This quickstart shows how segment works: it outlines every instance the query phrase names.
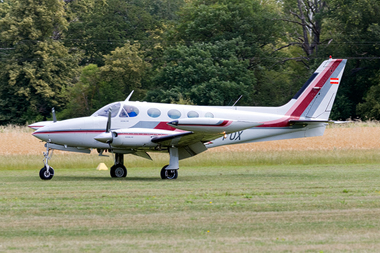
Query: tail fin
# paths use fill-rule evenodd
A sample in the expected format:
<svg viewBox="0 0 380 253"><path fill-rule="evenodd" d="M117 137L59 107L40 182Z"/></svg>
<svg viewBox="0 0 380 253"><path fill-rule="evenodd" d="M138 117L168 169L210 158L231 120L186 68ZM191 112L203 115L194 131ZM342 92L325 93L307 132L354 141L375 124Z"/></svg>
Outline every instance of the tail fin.
<svg viewBox="0 0 380 253"><path fill-rule="evenodd" d="M300 119L303 120L328 120L336 95L343 73L347 60L345 59L331 59L324 61L304 85L286 106L288 110L286 111L285 116L288 116L296 120Z"/></svg>

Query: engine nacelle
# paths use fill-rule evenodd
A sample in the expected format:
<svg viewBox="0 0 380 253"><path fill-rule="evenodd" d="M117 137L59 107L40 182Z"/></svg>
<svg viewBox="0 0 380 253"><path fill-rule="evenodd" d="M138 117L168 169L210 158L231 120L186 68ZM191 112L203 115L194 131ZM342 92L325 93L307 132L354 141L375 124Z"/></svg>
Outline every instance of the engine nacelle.
<svg viewBox="0 0 380 253"><path fill-rule="evenodd" d="M158 144L150 141L156 137L160 137L168 135L173 134L173 131L153 129L139 128L133 128L131 129L121 129L112 131L113 135L112 146L117 147L139 147L143 146L148 147L154 147Z"/></svg>

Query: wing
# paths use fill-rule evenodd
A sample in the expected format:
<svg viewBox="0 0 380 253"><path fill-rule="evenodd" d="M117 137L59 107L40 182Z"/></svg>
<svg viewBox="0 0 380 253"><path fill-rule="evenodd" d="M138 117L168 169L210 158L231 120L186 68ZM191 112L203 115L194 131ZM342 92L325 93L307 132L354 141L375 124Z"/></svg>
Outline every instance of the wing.
<svg viewBox="0 0 380 253"><path fill-rule="evenodd" d="M174 146L178 147L179 159L183 159L194 156L198 154L207 150L204 143L217 138L223 136L223 134L211 134L188 131L184 132L176 133L160 137L156 137L151 140L153 142L159 144L163 147L170 147Z"/></svg>
<svg viewBox="0 0 380 253"><path fill-rule="evenodd" d="M183 147L199 142L203 143L220 137L224 135L223 133L217 133L209 134L201 132L186 131L184 132L176 132L170 135L168 135L160 137L156 137L151 140L152 142L160 144L161 146L170 147L172 146Z"/></svg>
<svg viewBox="0 0 380 253"><path fill-rule="evenodd" d="M157 143L164 147L169 147L176 146L179 150L179 159L182 159L193 156L207 150L204 144L205 143L223 136L226 134L238 131L259 125L259 123L253 122L230 120L226 119L208 118L190 118L188 119L180 119L168 123L168 125L183 131L160 137L156 137L151 140L152 142Z"/></svg>

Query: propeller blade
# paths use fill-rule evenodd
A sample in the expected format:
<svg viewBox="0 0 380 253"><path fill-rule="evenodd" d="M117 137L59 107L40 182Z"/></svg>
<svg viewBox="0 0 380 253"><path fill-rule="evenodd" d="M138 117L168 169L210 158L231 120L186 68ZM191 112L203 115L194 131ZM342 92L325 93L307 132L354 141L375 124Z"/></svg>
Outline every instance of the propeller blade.
<svg viewBox="0 0 380 253"><path fill-rule="evenodd" d="M109 133L111 128L111 119L112 109L110 108L108 112L108 118L106 128L106 133Z"/></svg>
<svg viewBox="0 0 380 253"><path fill-rule="evenodd" d="M94 137L94 139L100 142L106 143L110 144L109 145L111 149L111 144L113 140L113 134L111 131L111 121L112 109L110 108L108 112L108 117L106 127L106 131Z"/></svg>

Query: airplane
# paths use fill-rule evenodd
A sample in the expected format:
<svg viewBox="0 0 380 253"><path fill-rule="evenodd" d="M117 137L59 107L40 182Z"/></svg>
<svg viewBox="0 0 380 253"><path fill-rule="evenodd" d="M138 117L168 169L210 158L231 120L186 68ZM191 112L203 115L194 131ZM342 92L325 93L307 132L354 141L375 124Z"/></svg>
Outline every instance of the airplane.
<svg viewBox="0 0 380 253"><path fill-rule="evenodd" d="M114 102L103 107L90 116L57 121L53 111L53 121L46 121L34 123L28 126L34 129L33 136L45 142L44 165L39 174L42 180L51 180L54 175L54 170L48 163L54 150L59 150L89 154L92 149L96 149L101 157L107 151L114 154L114 164L109 171L112 178L121 178L127 176L127 170L124 164L124 154L130 154L150 159L149 152L160 152L169 153L169 164L164 166L161 170L160 175L162 179L178 179L179 160L194 156L214 147L225 145L318 136L323 135L347 61L346 59L333 59L330 55L330 59L324 61L288 103L278 107L224 106L204 106L171 104L130 101L133 91L125 101Z"/></svg>

